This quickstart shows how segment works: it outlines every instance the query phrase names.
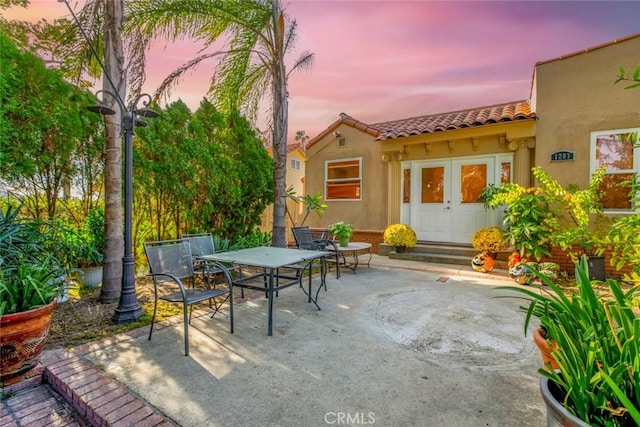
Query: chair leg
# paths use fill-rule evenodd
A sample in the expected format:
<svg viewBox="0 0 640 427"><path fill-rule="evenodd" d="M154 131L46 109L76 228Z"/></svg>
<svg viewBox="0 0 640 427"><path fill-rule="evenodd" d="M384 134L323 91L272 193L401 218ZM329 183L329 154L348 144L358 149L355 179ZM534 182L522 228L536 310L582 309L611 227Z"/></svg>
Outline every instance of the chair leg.
<svg viewBox="0 0 640 427"><path fill-rule="evenodd" d="M186 302L184 302L183 305L184 328L185 350L185 356L189 356L189 345L188 330L188 326L190 318L190 312L189 314L187 313L188 309Z"/></svg>
<svg viewBox="0 0 640 427"><path fill-rule="evenodd" d="M151 322L149 336L148 335L148 340L151 340L152 335L155 321L157 309L157 294L154 298L154 309Z"/></svg>
<svg viewBox="0 0 640 427"><path fill-rule="evenodd" d="M234 332L234 326L233 307L233 291L232 288L229 295L230 315L230 333L233 334Z"/></svg>

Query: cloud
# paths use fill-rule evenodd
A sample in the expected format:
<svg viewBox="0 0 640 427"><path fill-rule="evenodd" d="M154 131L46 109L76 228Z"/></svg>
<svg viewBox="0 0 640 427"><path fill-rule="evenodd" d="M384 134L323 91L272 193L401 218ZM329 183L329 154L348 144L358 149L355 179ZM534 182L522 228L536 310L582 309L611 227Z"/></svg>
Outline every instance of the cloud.
<svg viewBox="0 0 640 427"><path fill-rule="evenodd" d="M638 32L637 18L640 14L640 1L445 1L354 1L292 0L286 6L286 11L298 24L297 49L311 51L316 55L313 69L292 74L289 81L290 104L289 131L291 140L296 130L305 129L311 138L336 120L340 112L345 112L365 122L375 122L476 107L524 99L529 96L533 68L536 62L551 59ZM146 91L152 92L171 71L198 55L201 43L186 40L173 44L157 43L148 55ZM215 61L211 60L185 76L173 91L170 102L181 98L194 110L208 91ZM66 13L64 6L54 1L32 0L31 16L52 18ZM259 127L266 128L264 116Z"/></svg>

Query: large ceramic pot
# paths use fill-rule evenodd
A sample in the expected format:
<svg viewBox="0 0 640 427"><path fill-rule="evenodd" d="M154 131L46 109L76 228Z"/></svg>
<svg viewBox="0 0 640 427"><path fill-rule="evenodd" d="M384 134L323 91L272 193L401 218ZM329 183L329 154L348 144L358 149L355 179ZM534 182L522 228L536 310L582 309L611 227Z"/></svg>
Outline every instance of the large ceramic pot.
<svg viewBox="0 0 640 427"><path fill-rule="evenodd" d="M49 305L23 312L3 315L0 319L0 376L3 380L25 372L36 366L39 361L49 330L51 322L51 314L56 305L55 300Z"/></svg>
<svg viewBox="0 0 640 427"><path fill-rule="evenodd" d="M604 256L589 256L588 259L589 274L589 278L593 280L605 281L606 279L605 259Z"/></svg>
<svg viewBox="0 0 640 427"><path fill-rule="evenodd" d="M558 369L557 364L551 355L551 350L548 342L544 334L544 330L540 328L536 328L533 335L534 342L540 351L543 362L546 370L549 363L552 369Z"/></svg>
<svg viewBox="0 0 640 427"><path fill-rule="evenodd" d="M541 377L540 382L540 389L542 396L547 408L547 427L589 427L589 425L569 412L561 403L563 393L560 387L545 377Z"/></svg>
<svg viewBox="0 0 640 427"><path fill-rule="evenodd" d="M92 267L83 267L81 270L84 272L83 285L87 287L96 288L100 285L102 281L103 271L103 266L96 266Z"/></svg>

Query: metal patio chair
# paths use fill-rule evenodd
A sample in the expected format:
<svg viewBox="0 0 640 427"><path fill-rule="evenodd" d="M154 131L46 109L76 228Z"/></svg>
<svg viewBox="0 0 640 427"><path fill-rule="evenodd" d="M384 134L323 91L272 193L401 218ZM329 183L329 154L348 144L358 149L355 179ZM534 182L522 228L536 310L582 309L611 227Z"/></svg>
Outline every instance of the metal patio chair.
<svg viewBox="0 0 640 427"><path fill-rule="evenodd" d="M185 356L189 355L188 325L190 324L193 305L208 300L216 305L211 318L218 312L224 302L229 301L230 334L234 332L233 313L233 281L229 275L225 274L228 287L216 289L212 289L207 283L205 288L193 288L193 282L195 278L193 259L190 245L187 239L148 242L144 244L145 253L147 257L154 286L154 310L148 339L151 340L157 309L158 298L170 303L183 304L185 346ZM158 290L167 287L171 292L167 294L161 294ZM192 287L185 286L186 279L192 281ZM222 302L215 301L218 297L223 298Z"/></svg>
<svg viewBox="0 0 640 427"><path fill-rule="evenodd" d="M194 269L196 273L201 272L205 283L214 288L216 287L216 278L225 273L219 265L196 258L203 255L210 255L216 253L213 237L210 233L199 233L197 234L185 234L181 237L188 240L190 244L194 263ZM224 270L231 274L237 274L242 276L242 270L241 266L237 266L224 265ZM241 289L241 298L244 298L244 289Z"/></svg>
<svg viewBox="0 0 640 427"><path fill-rule="evenodd" d="M223 273L221 269L212 264L197 258L197 256L215 254L215 249L213 239L211 233L201 233L197 234L185 234L181 237L188 240L190 245L194 266L195 273L202 272L203 281L214 288L215 288L215 281L216 277Z"/></svg>
<svg viewBox="0 0 640 427"><path fill-rule="evenodd" d="M296 227L292 227L292 230L298 249L327 251L327 247L331 247L336 249L332 254L331 258L327 257L326 262L335 263L337 267L337 278L339 278L339 261L337 248L335 242L329 236L330 234L328 229L321 230L318 235L314 236L314 234L308 226L300 226Z"/></svg>

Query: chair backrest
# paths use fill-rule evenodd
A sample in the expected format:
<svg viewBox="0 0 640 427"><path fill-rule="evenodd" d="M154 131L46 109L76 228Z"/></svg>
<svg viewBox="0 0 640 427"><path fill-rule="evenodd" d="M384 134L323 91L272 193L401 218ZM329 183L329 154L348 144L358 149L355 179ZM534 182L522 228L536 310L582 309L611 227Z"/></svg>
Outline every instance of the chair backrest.
<svg viewBox="0 0 640 427"><path fill-rule="evenodd" d="M190 234L182 235L182 238L188 240L191 248L191 252L193 256L208 255L215 253L215 249L212 236L210 233L202 233L200 234Z"/></svg>
<svg viewBox="0 0 640 427"><path fill-rule="evenodd" d="M154 274L170 274L180 279L194 276L192 257L189 241L185 239L172 240L149 242L144 242L144 247L151 273ZM158 282L172 279L166 278L161 277L153 278Z"/></svg>
<svg viewBox="0 0 640 427"><path fill-rule="evenodd" d="M316 241L314 239L309 226L300 226L298 227L292 227L292 231L298 248L307 250L311 250L324 249L319 247L321 245Z"/></svg>

